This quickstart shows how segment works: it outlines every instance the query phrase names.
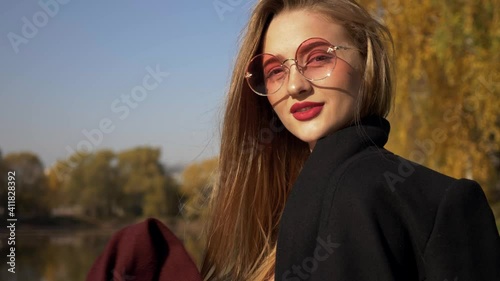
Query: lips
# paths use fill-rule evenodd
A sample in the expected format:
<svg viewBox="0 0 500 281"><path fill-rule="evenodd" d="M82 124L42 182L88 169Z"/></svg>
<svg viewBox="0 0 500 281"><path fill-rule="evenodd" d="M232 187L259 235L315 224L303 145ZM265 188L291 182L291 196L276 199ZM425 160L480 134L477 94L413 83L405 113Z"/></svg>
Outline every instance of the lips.
<svg viewBox="0 0 500 281"><path fill-rule="evenodd" d="M306 121L312 119L318 115L322 111L324 103L307 102L303 102L301 103L296 103L291 107L290 112L294 117L295 118L300 121Z"/></svg>

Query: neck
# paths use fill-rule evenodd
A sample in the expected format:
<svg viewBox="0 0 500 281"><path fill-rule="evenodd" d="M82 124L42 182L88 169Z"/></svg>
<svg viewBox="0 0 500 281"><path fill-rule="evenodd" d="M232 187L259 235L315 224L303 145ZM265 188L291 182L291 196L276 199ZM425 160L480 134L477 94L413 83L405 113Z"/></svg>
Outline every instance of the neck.
<svg viewBox="0 0 500 281"><path fill-rule="evenodd" d="M317 141L313 141L309 142L309 147L311 154L315 146Z"/></svg>

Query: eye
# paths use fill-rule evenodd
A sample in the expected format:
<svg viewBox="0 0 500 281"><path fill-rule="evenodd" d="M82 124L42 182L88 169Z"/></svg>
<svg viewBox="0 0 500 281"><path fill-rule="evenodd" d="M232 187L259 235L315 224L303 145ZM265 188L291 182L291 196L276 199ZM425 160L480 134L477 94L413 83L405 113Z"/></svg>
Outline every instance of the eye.
<svg viewBox="0 0 500 281"><path fill-rule="evenodd" d="M320 66L326 64L331 63L335 56L324 51L318 51L308 55L308 58L306 64L308 66Z"/></svg>
<svg viewBox="0 0 500 281"><path fill-rule="evenodd" d="M275 67L268 70L266 70L265 75L266 79L278 79L283 75L284 71L282 67Z"/></svg>

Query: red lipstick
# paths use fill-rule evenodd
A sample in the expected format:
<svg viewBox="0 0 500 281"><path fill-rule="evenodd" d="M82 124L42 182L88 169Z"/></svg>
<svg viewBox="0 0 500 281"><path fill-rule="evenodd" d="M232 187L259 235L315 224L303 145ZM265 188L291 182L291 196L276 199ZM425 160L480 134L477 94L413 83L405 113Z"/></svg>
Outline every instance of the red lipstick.
<svg viewBox="0 0 500 281"><path fill-rule="evenodd" d="M291 107L290 112L294 117L295 118L300 121L306 121L315 118L322 111L324 103L306 102L302 102L300 103L296 103Z"/></svg>

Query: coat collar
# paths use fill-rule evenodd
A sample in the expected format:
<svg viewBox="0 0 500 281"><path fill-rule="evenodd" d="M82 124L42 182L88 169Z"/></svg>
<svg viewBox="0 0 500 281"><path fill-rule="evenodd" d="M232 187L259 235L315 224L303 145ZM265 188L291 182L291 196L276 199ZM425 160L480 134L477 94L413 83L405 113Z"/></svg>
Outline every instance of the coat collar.
<svg viewBox="0 0 500 281"><path fill-rule="evenodd" d="M370 116L362 118L358 124L353 124L321 139L317 141L316 145L307 162L326 164L331 170L336 168L354 154L370 146L382 147L386 144L390 130L390 123L384 118L376 116Z"/></svg>
<svg viewBox="0 0 500 281"><path fill-rule="evenodd" d="M295 264L300 264L304 258L310 256L316 245L324 192L332 175L338 167L355 154L370 147L375 148L381 148L386 144L390 130L390 124L384 117L370 116L361 119L359 123L351 125L323 138L318 140L311 154L307 160L288 197L280 222L277 245L276 268L277 279Z"/></svg>

